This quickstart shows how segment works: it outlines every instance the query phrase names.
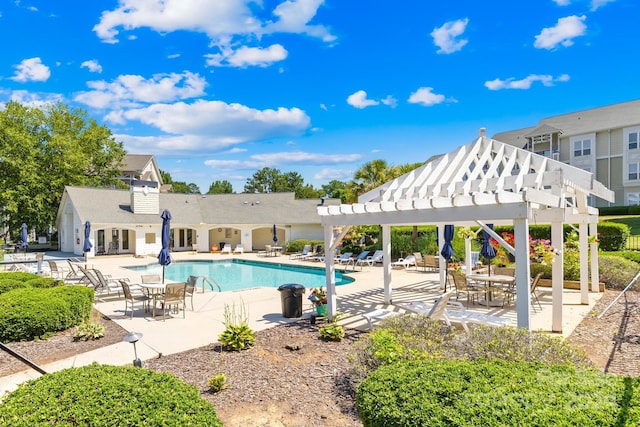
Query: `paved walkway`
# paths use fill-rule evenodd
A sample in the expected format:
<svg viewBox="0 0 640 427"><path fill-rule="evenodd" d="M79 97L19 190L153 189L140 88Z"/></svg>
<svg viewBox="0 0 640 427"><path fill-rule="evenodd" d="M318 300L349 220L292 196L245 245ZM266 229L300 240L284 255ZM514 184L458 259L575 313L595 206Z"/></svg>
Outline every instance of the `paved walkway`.
<svg viewBox="0 0 640 427"><path fill-rule="evenodd" d="M96 301L96 308L127 330L142 333L143 337L136 345L138 357L144 360L184 351L217 342L217 337L224 329L224 307L246 308L250 327L256 331L297 320L284 318L281 312L281 297L276 288L256 288L247 290L217 293L199 290L194 296L194 311L188 308L183 319L181 314L163 321L161 317L152 318L140 307L135 313L133 319L124 313L125 302L115 295L102 298ZM367 325L361 314L380 308L400 309L383 304L383 270L379 265L348 273L355 278L355 282L337 288L340 323L346 327L364 329ZM432 301L440 294L439 274L414 270L394 269L392 273L393 289L393 302L398 303L414 301ZM43 369L50 372L70 367L87 365L93 362L117 365L130 364L135 357L132 344L123 342L45 365ZM88 259L89 265L113 276L128 277L132 283L140 283L140 273L122 266L157 264L156 257L136 258L130 255L116 256L102 256ZM568 336L584 316L589 313L602 294L590 293L590 305L581 305L579 291L566 290L564 294L563 315L563 335ZM543 290L540 298L543 308L532 314L532 330L551 331L551 290ZM0 396L16 388L18 383L40 376L36 371L28 370L20 373L0 378ZM291 260L286 255L267 258L248 253L236 256L243 259L306 265L320 265L312 262ZM516 315L513 304L508 308L488 308L481 306L471 306L470 310L511 318L515 326ZM172 253L173 261L222 259L231 255L185 253ZM312 307L304 295L303 299L304 317L308 317L312 312ZM65 254L48 254L48 257L64 258Z"/></svg>

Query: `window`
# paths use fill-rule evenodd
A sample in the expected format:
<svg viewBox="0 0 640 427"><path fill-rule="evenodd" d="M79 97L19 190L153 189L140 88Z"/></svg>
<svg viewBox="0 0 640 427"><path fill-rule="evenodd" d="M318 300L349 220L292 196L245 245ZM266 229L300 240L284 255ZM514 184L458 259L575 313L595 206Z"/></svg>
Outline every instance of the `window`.
<svg viewBox="0 0 640 427"><path fill-rule="evenodd" d="M639 143L639 136L640 132L630 132L628 135L628 146L629 150L639 149L638 141Z"/></svg>
<svg viewBox="0 0 640 427"><path fill-rule="evenodd" d="M630 206L635 206L640 205L640 193L635 192L637 193L628 193L627 196L627 205Z"/></svg>
<svg viewBox="0 0 640 427"><path fill-rule="evenodd" d="M629 170L628 177L629 180L638 180L639 178L640 164L638 163L630 163L628 167Z"/></svg>
<svg viewBox="0 0 640 427"><path fill-rule="evenodd" d="M585 139L581 140L575 140L574 143L574 157L587 156L591 154L591 140L589 139Z"/></svg>
<svg viewBox="0 0 640 427"><path fill-rule="evenodd" d="M155 244L156 242L156 234L154 233L145 233L145 243L148 244Z"/></svg>

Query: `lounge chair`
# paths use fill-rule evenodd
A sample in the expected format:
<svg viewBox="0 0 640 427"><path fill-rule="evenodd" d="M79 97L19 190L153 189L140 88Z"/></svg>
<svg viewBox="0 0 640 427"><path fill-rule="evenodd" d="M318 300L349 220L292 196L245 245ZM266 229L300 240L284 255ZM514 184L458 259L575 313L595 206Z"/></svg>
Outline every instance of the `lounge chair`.
<svg viewBox="0 0 640 427"><path fill-rule="evenodd" d="M309 244L305 244L301 252L290 254L290 259L298 259L303 258L307 256L311 250L311 245Z"/></svg>
<svg viewBox="0 0 640 427"><path fill-rule="evenodd" d="M82 282L87 280L82 272L79 270L77 265L70 259L68 259L67 262L69 266L69 272L67 275L66 280L76 280L82 283Z"/></svg>
<svg viewBox="0 0 640 427"><path fill-rule="evenodd" d="M365 250L360 253L357 257L351 257L347 263L346 262L347 266L351 264L353 264L354 271L356 266L360 266L362 268L364 261L370 252L369 250Z"/></svg>
<svg viewBox="0 0 640 427"><path fill-rule="evenodd" d="M382 263L384 251L380 250L376 250L373 255L367 257L362 261L365 262L370 266L372 266L377 263Z"/></svg>
<svg viewBox="0 0 640 427"><path fill-rule="evenodd" d="M450 321L444 316L445 310L453 293L451 290L442 295L431 305L427 305L423 303L418 303L398 304L399 307L411 312L418 314L425 314L426 316L435 320L443 320L450 326ZM368 323L368 324L371 329L373 320L381 320L391 316L402 314L402 313L386 309L379 309L372 312L363 314Z"/></svg>
<svg viewBox="0 0 640 427"><path fill-rule="evenodd" d="M349 260L353 254L352 252L346 252L342 254L334 257L334 263L343 264L345 264L349 262Z"/></svg>
<svg viewBox="0 0 640 427"><path fill-rule="evenodd" d="M47 262L49 266L51 277L56 279L59 280L64 280L67 278L68 274L68 269L62 266L59 266L56 261L50 260L47 261Z"/></svg>
<svg viewBox="0 0 640 427"><path fill-rule="evenodd" d="M98 277L95 270L86 269L80 266L78 268L81 270L87 280L90 287L92 287L97 294L105 292L108 294L114 291L120 293L122 289L119 283L110 283L105 280L101 281Z"/></svg>
<svg viewBox="0 0 640 427"><path fill-rule="evenodd" d="M243 244L239 243L241 244L237 244L233 251L234 254L243 254L244 250Z"/></svg>
<svg viewBox="0 0 640 427"><path fill-rule="evenodd" d="M416 267L416 259L414 255L410 255L405 258L400 258L396 261L391 263L393 269L394 268L402 268L407 269L412 266Z"/></svg>
<svg viewBox="0 0 640 427"><path fill-rule="evenodd" d="M227 244L226 243L220 252L220 254L231 254L232 252L232 250L231 245Z"/></svg>

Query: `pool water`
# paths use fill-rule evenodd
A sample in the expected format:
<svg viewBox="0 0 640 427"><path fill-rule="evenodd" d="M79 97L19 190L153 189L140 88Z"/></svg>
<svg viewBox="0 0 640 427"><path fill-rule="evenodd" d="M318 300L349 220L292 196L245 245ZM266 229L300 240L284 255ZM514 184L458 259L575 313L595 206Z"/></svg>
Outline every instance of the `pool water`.
<svg viewBox="0 0 640 427"><path fill-rule="evenodd" d="M165 279L172 281L185 281L189 275L211 277L219 284L223 291L241 290L258 287L271 287L276 288L284 284L294 283L303 285L307 288L326 286L325 268L319 267L294 266L285 264L250 261L234 259L221 261L181 261L175 262L165 267ZM131 266L126 268L145 274L157 274L162 275L162 267L158 264L143 266ZM336 270L336 285L342 285L353 282L354 279Z"/></svg>

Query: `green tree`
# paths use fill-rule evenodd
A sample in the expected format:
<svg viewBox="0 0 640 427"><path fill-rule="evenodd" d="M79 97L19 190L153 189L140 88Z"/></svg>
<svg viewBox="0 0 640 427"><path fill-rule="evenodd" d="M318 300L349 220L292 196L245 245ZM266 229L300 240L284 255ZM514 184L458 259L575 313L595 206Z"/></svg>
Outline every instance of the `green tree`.
<svg viewBox="0 0 640 427"><path fill-rule="evenodd" d="M342 203L346 203L349 198L349 191L348 184L345 182L337 180L332 180L327 184L325 184L321 187L323 195L329 198L339 198Z"/></svg>
<svg viewBox="0 0 640 427"><path fill-rule="evenodd" d="M120 187L124 185L119 179L122 168L122 160L126 154L121 143L116 141L107 127L99 125L82 110L73 110L61 103L53 104L41 108L25 106L16 102L9 102L0 113L0 217L13 233L17 233L23 222L40 233L54 224L60 202L65 186Z"/></svg>
<svg viewBox="0 0 640 427"><path fill-rule="evenodd" d="M278 169L274 168L264 167L247 180L244 187L244 193L264 193L287 192L294 192L297 198L312 198L319 197L319 192L309 185L304 185L304 180L300 174L296 172L291 172L283 173Z"/></svg>
<svg viewBox="0 0 640 427"><path fill-rule="evenodd" d="M161 177L164 184L171 184L173 193L190 194L200 194L200 189L195 183L191 183L187 184L186 182L178 181L174 181L171 176L169 172L160 170Z"/></svg>
<svg viewBox="0 0 640 427"><path fill-rule="evenodd" d="M233 189L232 184L227 180L217 180L214 182L212 182L208 191L207 194L233 194Z"/></svg>

